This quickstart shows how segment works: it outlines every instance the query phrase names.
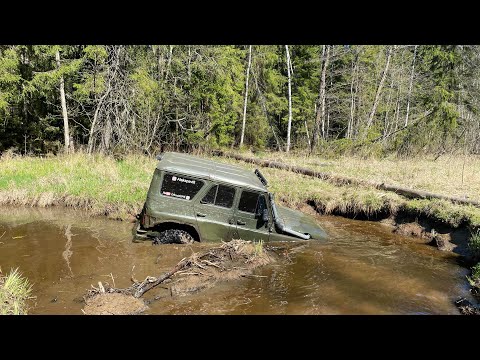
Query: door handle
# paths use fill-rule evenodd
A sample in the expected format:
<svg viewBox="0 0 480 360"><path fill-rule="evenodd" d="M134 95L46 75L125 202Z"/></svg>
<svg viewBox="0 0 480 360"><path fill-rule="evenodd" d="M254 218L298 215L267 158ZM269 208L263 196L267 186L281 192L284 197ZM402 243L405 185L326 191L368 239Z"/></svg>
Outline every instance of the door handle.
<svg viewBox="0 0 480 360"><path fill-rule="evenodd" d="M203 213L197 213L197 216L200 217L206 217L207 215Z"/></svg>
<svg viewBox="0 0 480 360"><path fill-rule="evenodd" d="M240 225L245 225L246 223L245 222L241 220L237 220L237 224Z"/></svg>

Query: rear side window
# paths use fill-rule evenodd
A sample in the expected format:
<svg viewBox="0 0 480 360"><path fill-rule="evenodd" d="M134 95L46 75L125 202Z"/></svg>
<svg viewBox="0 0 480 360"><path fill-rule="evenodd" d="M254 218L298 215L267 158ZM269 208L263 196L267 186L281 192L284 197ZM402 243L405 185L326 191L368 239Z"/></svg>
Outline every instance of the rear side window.
<svg viewBox="0 0 480 360"><path fill-rule="evenodd" d="M203 186L204 182L199 180L183 176L179 176L170 174L164 174L164 176L161 188L161 194L166 196L190 200L194 197Z"/></svg>
<svg viewBox="0 0 480 360"><path fill-rule="evenodd" d="M263 195L256 193L247 191L243 191L241 195L238 207L239 210L250 213L256 213L261 211L266 208L266 203L265 198Z"/></svg>
<svg viewBox="0 0 480 360"><path fill-rule="evenodd" d="M206 204L213 204L215 203L215 199L218 187L219 186L213 186L204 197L201 201L201 203Z"/></svg>
<svg viewBox="0 0 480 360"><path fill-rule="evenodd" d="M234 194L235 196L235 190L234 188L222 185L216 185L211 188L201 201L202 204L212 204L223 207L227 208L231 208L233 204Z"/></svg>

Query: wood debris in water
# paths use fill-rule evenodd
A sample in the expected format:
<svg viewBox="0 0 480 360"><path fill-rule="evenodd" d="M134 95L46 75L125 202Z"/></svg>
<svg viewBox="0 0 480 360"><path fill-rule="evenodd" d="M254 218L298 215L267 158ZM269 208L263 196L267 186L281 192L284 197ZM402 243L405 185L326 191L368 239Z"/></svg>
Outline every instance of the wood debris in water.
<svg viewBox="0 0 480 360"><path fill-rule="evenodd" d="M147 276L142 282L132 279L133 284L127 288L115 288L98 282L98 288L92 286L84 297L86 305L82 312L86 314L137 314L148 309L144 301L140 299L145 293L169 279L175 277L175 281L170 288L171 295L182 295L214 286L219 281L226 281L238 279L245 277L256 278L261 278L261 275L252 275L253 269L269 264L276 259L275 251L269 249L261 243L252 243L251 241L234 240L224 243L219 247L214 248L202 253L193 253L190 257L182 259L168 272L157 277Z"/></svg>

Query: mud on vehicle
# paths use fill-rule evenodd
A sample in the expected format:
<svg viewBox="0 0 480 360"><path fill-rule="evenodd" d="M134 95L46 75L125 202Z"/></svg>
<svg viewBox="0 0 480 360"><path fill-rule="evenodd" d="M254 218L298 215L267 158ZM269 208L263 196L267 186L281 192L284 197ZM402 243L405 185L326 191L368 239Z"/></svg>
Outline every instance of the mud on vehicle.
<svg viewBox="0 0 480 360"><path fill-rule="evenodd" d="M325 238L326 234L313 218L298 211L276 205L273 194L267 190L268 183L258 169L252 172L243 168L180 153L166 152L156 157L159 161L152 178L145 203L134 228L134 241L149 239L155 244L164 243L191 243L195 241L228 241L234 239L271 241L279 240L320 239Z"/></svg>

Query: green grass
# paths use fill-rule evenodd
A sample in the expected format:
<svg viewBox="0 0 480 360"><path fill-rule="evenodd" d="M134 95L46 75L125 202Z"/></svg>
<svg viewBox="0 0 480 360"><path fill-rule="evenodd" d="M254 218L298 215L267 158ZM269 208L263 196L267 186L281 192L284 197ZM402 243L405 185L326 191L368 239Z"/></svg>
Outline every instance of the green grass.
<svg viewBox="0 0 480 360"><path fill-rule="evenodd" d="M477 229L476 231L471 234L469 242L469 247L474 257L480 260L480 229ZM478 269L479 281L480 279L480 265Z"/></svg>
<svg viewBox="0 0 480 360"><path fill-rule="evenodd" d="M456 228L462 225L467 225L473 228L480 228L480 209L470 205L460 205L449 202L449 201L433 199L432 200L426 199L411 199L405 201L405 209L410 212L419 215L424 215L432 219L443 222L455 228Z"/></svg>
<svg viewBox="0 0 480 360"><path fill-rule="evenodd" d="M32 289L32 286L26 278L22 277L18 269L13 269L8 275L4 276L0 275L0 315L22 315L27 313L27 309L26 302L30 297Z"/></svg>
<svg viewBox="0 0 480 360"><path fill-rule="evenodd" d="M263 240L258 240L260 241L254 241L254 254L255 256L264 254L263 253L263 250L264 244Z"/></svg>
<svg viewBox="0 0 480 360"><path fill-rule="evenodd" d="M0 158L0 203L11 204L46 206L62 203L73 207L86 208L96 214L106 214L111 217L118 218L125 218L135 214L144 202L156 161L148 157L131 155L122 160L116 160L110 157L95 155L90 157L82 154L42 158L8 156Z"/></svg>
<svg viewBox="0 0 480 360"><path fill-rule="evenodd" d="M477 263L476 265L471 268L471 276L466 277L469 283L472 288L472 293L477 296L480 295L480 263Z"/></svg>
<svg viewBox="0 0 480 360"><path fill-rule="evenodd" d="M479 263L473 267L472 270L472 278L477 281L480 281L480 263Z"/></svg>

